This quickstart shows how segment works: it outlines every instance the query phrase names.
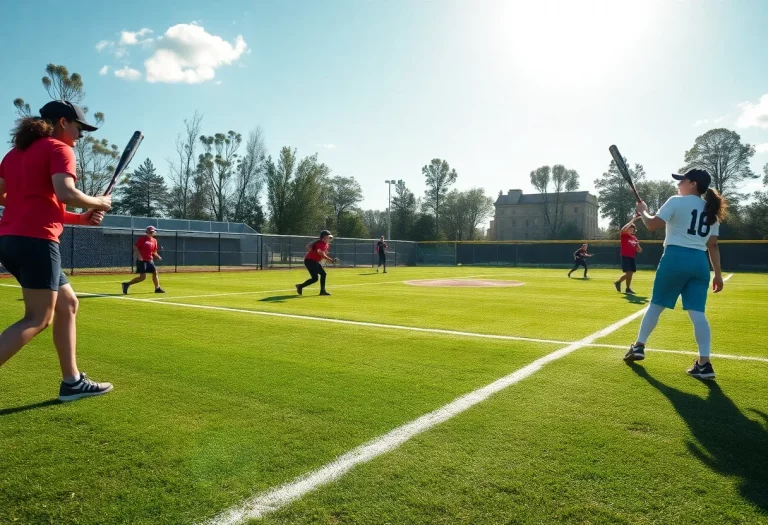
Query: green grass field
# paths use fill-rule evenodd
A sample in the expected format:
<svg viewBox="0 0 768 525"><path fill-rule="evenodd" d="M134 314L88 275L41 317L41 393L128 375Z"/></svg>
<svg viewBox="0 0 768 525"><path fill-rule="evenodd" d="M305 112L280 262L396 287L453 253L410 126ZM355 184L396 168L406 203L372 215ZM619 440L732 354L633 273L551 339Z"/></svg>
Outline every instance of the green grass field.
<svg viewBox="0 0 768 525"><path fill-rule="evenodd" d="M317 285L298 298L292 286L306 278L303 270L162 275L166 296L153 295L150 282L135 286L127 298L119 295L122 276L76 276L71 281L81 296L79 323L79 365L94 379L114 382L115 390L107 396L62 405L55 401L60 373L48 331L0 369L0 523L147 524L208 523L224 511L325 466L343 454L616 323L641 310L650 298L653 272L637 273L634 298L614 291L615 270L591 270L589 280L567 279L563 270L463 267L457 268L394 268L386 275L367 269L329 270L329 297L317 297ZM529 376L438 424L286 504L264 508L263 518L246 517L242 523L768 523L768 350L763 341L768 312L768 274L735 274L708 304L714 351L734 358L714 358L717 382L700 382L685 375L696 349L687 315L681 311L666 312L650 343L647 360L629 367L620 358L637 333L639 318L533 371ZM489 288L411 286L405 280L474 278L522 281L524 286ZM23 314L20 292L9 279L0 280L0 326L5 327Z"/></svg>

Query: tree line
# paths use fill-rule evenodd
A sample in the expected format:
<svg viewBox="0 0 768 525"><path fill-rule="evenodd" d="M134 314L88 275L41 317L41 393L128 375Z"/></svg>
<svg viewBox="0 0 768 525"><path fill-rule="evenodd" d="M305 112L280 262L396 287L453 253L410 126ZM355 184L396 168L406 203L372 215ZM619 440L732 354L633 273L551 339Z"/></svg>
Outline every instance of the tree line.
<svg viewBox="0 0 768 525"><path fill-rule="evenodd" d="M387 234L387 210L364 210L360 207L363 197L361 186L354 177L332 176L331 168L319 160L317 154L300 157L295 148L284 146L274 158L267 152L263 129L256 127L245 135L233 130L219 131L207 135L203 131L203 115L196 112L184 122L183 130L175 140L175 153L168 161L163 175L149 158L123 177L114 194L113 209L115 213L138 216L199 220L242 222L260 232L288 235L316 235L320 229L329 229L341 237L372 237ZM428 188L423 198L417 198L401 180L391 204L392 236L403 240L454 239L474 239L484 234L480 226L493 212L493 203L480 188L461 192L450 187L457 181L457 173L445 160L434 159L421 170ZM87 134L76 146L78 187L90 195L104 192L120 154L120 149L105 138L97 139ZM41 83L51 99L67 100L81 105L86 113L84 84L81 75L69 72L64 65L48 64ZM31 107L23 98L17 98L13 103L20 117L32 115ZM98 125L104 124L105 114L98 112L93 115Z"/></svg>
<svg viewBox="0 0 768 525"><path fill-rule="evenodd" d="M261 232L310 236L325 228L342 237L376 237L387 232L387 210L362 210L363 189L354 177L332 176L332 168L319 161L317 154L300 157L296 149L285 145L274 158L267 152L263 130L257 126L245 135L232 130L203 134L203 116L196 112L183 122L183 131L176 137L174 158L168 159L163 176L148 158L124 177L114 197L115 212L128 215L185 219L242 222ZM406 240L474 240L485 236L481 226L494 212L493 202L480 187L464 191L453 188L459 175L445 159L435 158L421 168L427 190L418 198L402 180L396 184L391 202L391 237ZM721 230L722 237L740 239L768 239L768 163L763 169L763 189L751 194L743 192L744 183L761 177L749 167L756 148L742 142L738 133L718 127L697 137L692 148L685 152L683 170L698 166L711 172L714 186L729 202L729 214ZM566 194L579 188L579 173L562 165L540 167L530 173L530 183L544 197L541 205L546 239L581 238L583 231L565 219ZM91 195L104 192L121 150L107 139L86 135L76 146L78 188ZM632 216L635 201L612 160L607 171L595 181L602 216L610 221L607 236L612 237ZM85 98L83 78L62 65L48 64L41 82L50 99L69 100L82 106ZM648 180L642 165L637 163L629 167L639 191L654 212L677 190L669 180ZM30 106L22 97L12 101L20 117L32 115ZM105 114L96 111L92 116L98 125L105 123ZM660 238L664 232L651 233L639 229L644 238Z"/></svg>

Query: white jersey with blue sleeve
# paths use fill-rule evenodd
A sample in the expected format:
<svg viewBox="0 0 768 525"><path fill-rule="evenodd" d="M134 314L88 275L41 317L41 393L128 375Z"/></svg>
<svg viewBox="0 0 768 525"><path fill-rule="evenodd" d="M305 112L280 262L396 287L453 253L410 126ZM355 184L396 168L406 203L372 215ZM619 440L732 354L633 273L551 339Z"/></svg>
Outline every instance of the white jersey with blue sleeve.
<svg viewBox="0 0 768 525"><path fill-rule="evenodd" d="M707 250L707 243L710 236L719 236L719 221L709 226L704 213L706 202L700 196L692 195L682 196L678 195L670 198L655 215L666 222L666 233L664 246L675 245L705 251Z"/></svg>

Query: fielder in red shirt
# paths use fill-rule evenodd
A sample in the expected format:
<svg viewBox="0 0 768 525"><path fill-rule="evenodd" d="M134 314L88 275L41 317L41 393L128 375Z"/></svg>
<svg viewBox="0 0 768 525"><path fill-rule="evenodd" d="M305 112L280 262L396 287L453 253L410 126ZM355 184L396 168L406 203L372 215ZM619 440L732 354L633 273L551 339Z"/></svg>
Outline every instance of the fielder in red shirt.
<svg viewBox="0 0 768 525"><path fill-rule="evenodd" d="M319 296L328 296L332 295L325 290L326 274L321 262L325 260L335 262L336 260L328 255L329 245L333 238L332 234L327 230L323 230L320 234L320 238L307 245L307 253L305 257L304 263L311 276L308 280L301 284L295 285L298 294L301 296L304 288L318 282L318 275L320 279L321 288Z"/></svg>
<svg viewBox="0 0 768 525"><path fill-rule="evenodd" d="M154 263L155 260L163 260L158 251L158 243L155 237L157 229L153 226L146 227L146 235L139 237L133 248L134 256L136 260L136 268L139 275L129 282L122 282L122 288L123 294L128 294L128 290L131 285L144 281L147 273L151 273L155 289L155 293L166 293L160 286L158 271Z"/></svg>
<svg viewBox="0 0 768 525"><path fill-rule="evenodd" d="M82 109L69 102L52 100L40 110L40 117L21 118L13 133L13 147L0 164L0 203L6 206L0 222L0 263L14 276L21 287L25 308L25 316L0 334L0 367L33 338L53 323L53 340L57 351L62 374L59 395L61 402L108 393L114 387L109 383L96 383L79 371L76 361L76 319L78 299L62 270L59 243L64 224L99 225L105 212L111 208L110 196L91 197L76 189L76 163L73 147L84 131L96 131L96 127L88 123ZM82 214L66 212L66 205L89 210Z"/></svg>
<svg viewBox="0 0 768 525"><path fill-rule="evenodd" d="M621 292L621 283L626 281L626 294L632 294L636 293L631 289L631 284L633 276L636 271L636 260L635 262L636 253L641 253L642 249L635 234L636 230L635 222L640 216L636 216L622 228L620 234L622 270L624 272L618 281L614 282L615 287L617 291Z"/></svg>

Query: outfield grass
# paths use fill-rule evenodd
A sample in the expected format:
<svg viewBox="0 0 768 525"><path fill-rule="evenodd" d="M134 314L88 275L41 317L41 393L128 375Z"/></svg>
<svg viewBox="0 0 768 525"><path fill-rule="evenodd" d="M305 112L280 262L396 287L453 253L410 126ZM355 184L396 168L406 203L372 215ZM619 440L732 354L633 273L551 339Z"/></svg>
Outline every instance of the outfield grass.
<svg viewBox="0 0 768 525"><path fill-rule="evenodd" d="M394 268L386 275L359 269L329 270L330 297L317 297L317 286L298 298L292 286L306 277L303 271L163 275L167 296L152 295L150 282L135 286L127 299L118 294L122 276L74 277L73 284L82 295L79 327L80 367L95 379L115 382L114 392L102 398L61 405L56 402L58 368L49 333L43 334L0 370L0 523L191 523L204 521L245 499L326 464L337 456L561 348L562 344L494 339L332 323L320 318L575 342L641 309L650 297L653 273L637 273L635 298L614 292L615 271L591 270L589 280L567 279L563 270L464 268ZM684 372L693 357L649 352L646 362L632 369L621 362L621 350L587 346L546 367L529 378L269 516L266 522L379 523L635 523L768 523L768 362L717 360L718 377L715 387L691 379ZM714 352L768 358L760 328L768 317L768 275L736 274L721 295L709 297ZM682 312L667 312L648 347L695 351L691 327ZM525 282L513 288L428 288L409 286L406 280L473 276ZM5 326L21 315L20 293L9 280L0 280L0 325ZM623 345L633 341L639 320L596 342Z"/></svg>

